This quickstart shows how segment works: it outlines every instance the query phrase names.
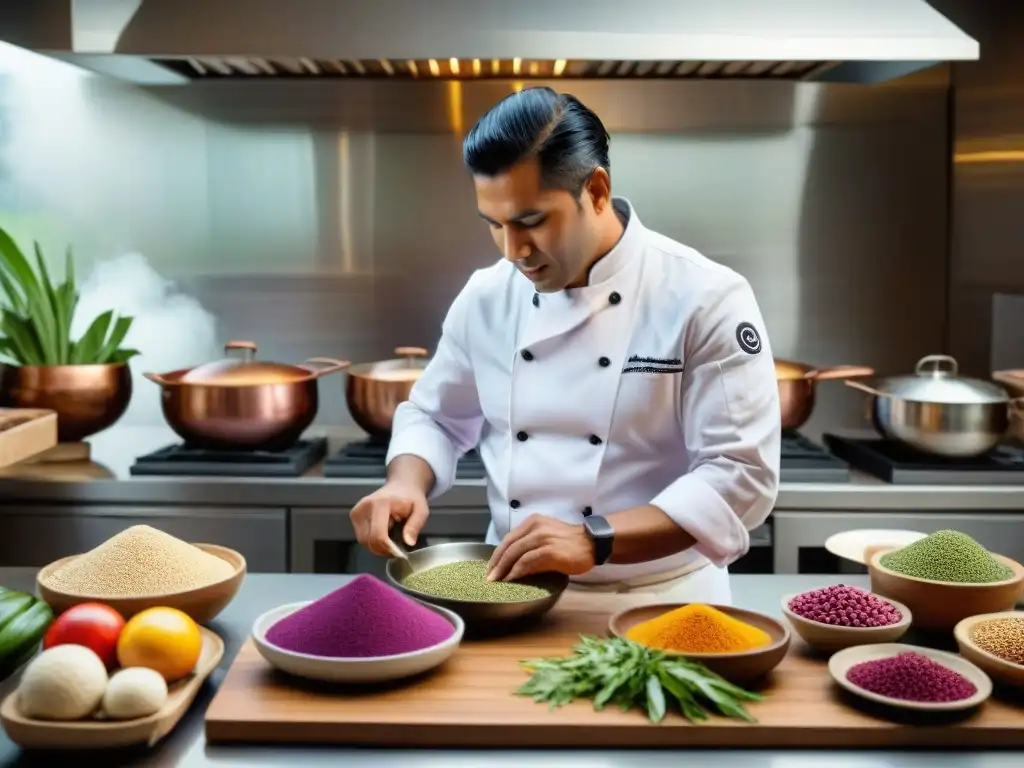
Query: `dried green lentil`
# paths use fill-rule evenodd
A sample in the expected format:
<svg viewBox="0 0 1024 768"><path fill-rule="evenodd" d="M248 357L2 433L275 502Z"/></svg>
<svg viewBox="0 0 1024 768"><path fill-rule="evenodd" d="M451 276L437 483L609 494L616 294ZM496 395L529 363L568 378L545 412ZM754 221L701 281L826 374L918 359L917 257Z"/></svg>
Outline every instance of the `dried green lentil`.
<svg viewBox="0 0 1024 768"><path fill-rule="evenodd" d="M1024 618L1003 618L986 620L973 625L969 638L980 648L1006 661L1020 665L1024 665Z"/></svg>
<svg viewBox="0 0 1024 768"><path fill-rule="evenodd" d="M971 537L953 530L942 530L895 551L883 555L879 561L882 566L898 573L916 578L965 584L981 584L1002 581L1012 578L1014 574L1013 570L993 557L990 553Z"/></svg>
<svg viewBox="0 0 1024 768"><path fill-rule="evenodd" d="M439 565L410 575L402 581L404 586L435 597L487 603L506 603L530 601L550 596L550 592L541 587L519 582L487 581L486 576L488 562L483 560L472 560Z"/></svg>

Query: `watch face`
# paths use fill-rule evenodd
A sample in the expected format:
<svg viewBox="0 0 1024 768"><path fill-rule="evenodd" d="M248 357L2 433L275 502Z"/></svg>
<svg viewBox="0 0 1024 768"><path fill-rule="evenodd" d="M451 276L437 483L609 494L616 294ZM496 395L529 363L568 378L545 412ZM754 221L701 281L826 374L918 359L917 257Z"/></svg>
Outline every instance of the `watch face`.
<svg viewBox="0 0 1024 768"><path fill-rule="evenodd" d="M614 533L610 524L605 518L598 516L594 516L586 519L585 524L592 535L597 538L607 538L612 537Z"/></svg>

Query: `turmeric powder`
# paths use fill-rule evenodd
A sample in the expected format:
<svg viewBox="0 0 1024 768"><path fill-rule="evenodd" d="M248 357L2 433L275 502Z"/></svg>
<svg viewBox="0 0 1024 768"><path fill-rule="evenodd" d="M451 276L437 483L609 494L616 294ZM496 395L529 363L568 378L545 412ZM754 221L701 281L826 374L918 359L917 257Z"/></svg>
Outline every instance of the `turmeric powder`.
<svg viewBox="0 0 1024 768"><path fill-rule="evenodd" d="M626 632L627 639L648 647L676 653L734 653L752 650L768 645L772 637L762 630L732 617L710 606L701 604L688 604L636 625Z"/></svg>

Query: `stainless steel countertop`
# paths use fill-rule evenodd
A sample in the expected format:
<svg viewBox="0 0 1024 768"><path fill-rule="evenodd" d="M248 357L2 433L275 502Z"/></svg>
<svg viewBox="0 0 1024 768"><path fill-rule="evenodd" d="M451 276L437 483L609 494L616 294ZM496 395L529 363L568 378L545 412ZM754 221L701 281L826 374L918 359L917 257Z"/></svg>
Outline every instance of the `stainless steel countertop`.
<svg viewBox="0 0 1024 768"><path fill-rule="evenodd" d="M763 750L627 751L526 751L349 749L324 747L207 747L203 734L203 713L258 615L277 605L316 598L340 585L348 577L331 575L277 575L251 574L236 598L211 628L223 637L227 646L224 660L177 728L153 750L113 756L95 756L94 764L126 766L314 766L373 766L459 768L511 768L525 764L556 768L594 768L678 766L681 758L693 766L715 765L719 768L819 768L826 764L842 768L1018 768L1024 763L1024 752L924 752ZM776 614L781 596L834 583L838 578L823 576L733 576L736 606ZM38 765L47 758L23 753L4 736L0 734L0 766ZM0 584L10 588L33 589L35 573L34 569L0 569ZM842 582L867 587L867 577L844 576ZM12 680L4 688L14 687Z"/></svg>
<svg viewBox="0 0 1024 768"><path fill-rule="evenodd" d="M24 463L0 470L0 499L55 503L167 505L192 504L263 507L321 507L334 508L350 506L379 484L377 480L324 478L318 466L299 478L161 477L132 477L128 472L136 457L179 441L166 427L115 427L90 438L93 461L63 464L38 464ZM962 511L1024 511L1024 486L894 486L857 472L850 483L782 483L776 510L839 511L909 510ZM458 482L435 506L484 508L486 504L484 480L464 480ZM310 430L309 435L329 436L332 452L345 442L363 437L357 429ZM17 508L0 502L0 512Z"/></svg>

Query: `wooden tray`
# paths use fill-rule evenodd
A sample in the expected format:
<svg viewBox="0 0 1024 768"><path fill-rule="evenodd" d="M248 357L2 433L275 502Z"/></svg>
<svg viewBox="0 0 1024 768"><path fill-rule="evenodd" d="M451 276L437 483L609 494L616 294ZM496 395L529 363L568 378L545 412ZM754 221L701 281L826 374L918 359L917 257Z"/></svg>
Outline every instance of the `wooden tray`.
<svg viewBox="0 0 1024 768"><path fill-rule="evenodd" d="M32 409L0 408L0 467L7 467L54 448L57 444L57 414L52 410Z"/></svg>
<svg viewBox="0 0 1024 768"><path fill-rule="evenodd" d="M965 720L916 719L895 724L839 689L829 676L825 657L809 657L806 646L795 637L789 654L762 688L770 698L749 708L759 722L753 725L718 717L695 727L674 713L659 725L651 725L642 714L611 709L596 713L588 700L555 711L513 693L528 677L519 660L567 653L580 633L605 635L609 616L614 611L648 601L635 597L567 592L542 625L527 633L513 637L463 643L455 657L431 675L387 689L358 690L306 684L274 672L258 654L250 641L242 648L206 713L206 735L209 742L269 742L344 743L383 746L523 748L535 747L691 747L764 748L991 747L1024 746L1024 710L992 698Z"/></svg>
<svg viewBox="0 0 1024 768"><path fill-rule="evenodd" d="M206 678L215 670L223 657L225 647L221 638L206 628L199 627L203 637L203 647L194 673L189 677L170 686L168 703L158 712L148 717L124 721L77 721L64 723L29 719L21 715L17 707L17 691L10 694L0 706L0 721L9 738L24 749L106 749L142 744L152 746L170 732L189 708Z"/></svg>

